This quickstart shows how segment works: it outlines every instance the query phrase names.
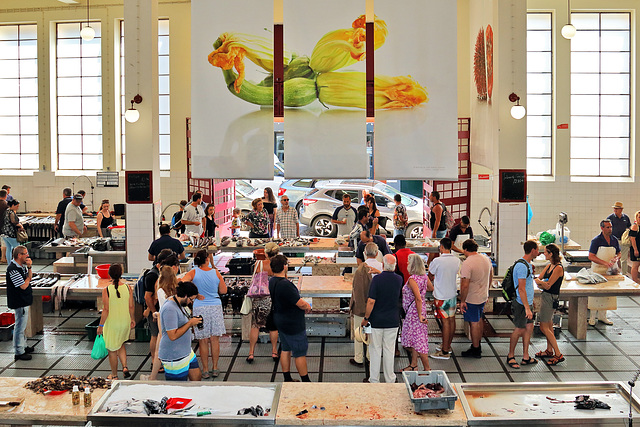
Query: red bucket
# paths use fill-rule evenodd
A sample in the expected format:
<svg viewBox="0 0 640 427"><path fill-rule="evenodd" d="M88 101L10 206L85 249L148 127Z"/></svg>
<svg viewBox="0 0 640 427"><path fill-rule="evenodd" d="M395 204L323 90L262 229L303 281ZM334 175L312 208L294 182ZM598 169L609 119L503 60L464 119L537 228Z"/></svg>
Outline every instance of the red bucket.
<svg viewBox="0 0 640 427"><path fill-rule="evenodd" d="M109 279L109 275L108 272L110 265L111 264L102 264L95 267L96 272L100 278L105 279Z"/></svg>

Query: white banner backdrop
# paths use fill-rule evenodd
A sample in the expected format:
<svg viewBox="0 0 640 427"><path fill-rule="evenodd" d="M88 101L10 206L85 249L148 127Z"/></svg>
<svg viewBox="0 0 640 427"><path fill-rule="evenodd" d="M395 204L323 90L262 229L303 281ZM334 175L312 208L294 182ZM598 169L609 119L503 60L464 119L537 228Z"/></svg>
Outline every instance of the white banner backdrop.
<svg viewBox="0 0 640 427"><path fill-rule="evenodd" d="M192 120L191 139L192 173L195 178L221 178L274 179L273 155L274 151L273 110L267 96L261 96L264 106L256 105L238 97L229 91L222 68L210 64L209 55L216 50L213 45L220 36L227 32L225 39L228 43L216 58L221 63L226 61L231 65L235 64L233 54L239 54L238 48L244 49L246 56L242 61L246 72L243 84L245 92L251 83L260 83L270 72L263 67L272 67L273 43L273 3L262 0L235 0L231 2L217 2L206 0L191 0L191 35L191 116ZM260 62L263 66L257 66L250 58ZM238 71L235 67L232 72L238 75Z"/></svg>
<svg viewBox="0 0 640 427"><path fill-rule="evenodd" d="M426 179L457 180L457 144L457 14L457 3L450 0L376 0L374 5L376 18L385 22L388 31L384 45L375 51L376 99L381 98L383 89L387 89L385 96L391 96L391 92L407 91L402 101L417 104L411 108L376 109L374 132L374 173L376 179ZM415 95L421 91L420 86L428 93L428 102L416 101ZM388 89L389 82L398 82L398 76L409 77L393 88Z"/></svg>
<svg viewBox="0 0 640 427"><path fill-rule="evenodd" d="M366 111L362 102L366 93L365 67L364 56L361 61L349 59L364 53L364 39L359 43L353 41L361 32L352 28L352 23L365 13L365 1L324 0L320 2L309 0L284 0L284 40L285 52L309 57L311 66L315 72L322 72L326 78L324 84L320 78L317 90L326 106L322 105L317 99L302 107L287 106L288 92L293 93L285 80L285 114L284 127L285 149L285 174L287 178L368 178L368 159L366 149ZM336 91L332 93L323 92L322 83L328 91L335 87ZM341 74L354 71L361 73L356 76ZM322 45L314 52L319 41ZM341 81L349 81L343 87ZM331 89L328 82L332 82Z"/></svg>

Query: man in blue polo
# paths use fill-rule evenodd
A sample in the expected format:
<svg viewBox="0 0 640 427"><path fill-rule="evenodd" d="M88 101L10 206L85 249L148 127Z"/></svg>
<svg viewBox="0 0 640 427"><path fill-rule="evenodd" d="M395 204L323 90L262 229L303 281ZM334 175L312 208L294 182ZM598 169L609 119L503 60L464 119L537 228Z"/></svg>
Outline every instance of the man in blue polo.
<svg viewBox="0 0 640 427"><path fill-rule="evenodd" d="M26 345L25 331L27 324L29 309L33 302L32 289L30 283L32 276L32 261L29 256L28 250L25 246L19 245L13 249L13 258L6 271L7 300L7 304L9 308L14 310L15 316L15 324L13 334L13 340L15 355L15 360L31 360L34 349Z"/></svg>

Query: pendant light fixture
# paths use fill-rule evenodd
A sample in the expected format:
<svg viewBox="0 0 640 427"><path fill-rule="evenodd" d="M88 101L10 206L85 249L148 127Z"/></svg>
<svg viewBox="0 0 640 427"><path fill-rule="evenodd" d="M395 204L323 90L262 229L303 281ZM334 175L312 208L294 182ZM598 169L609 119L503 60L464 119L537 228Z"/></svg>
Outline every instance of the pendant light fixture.
<svg viewBox="0 0 640 427"><path fill-rule="evenodd" d="M134 103L136 104L140 104L143 100L141 95L137 94L131 101L131 108L126 111L125 114L125 120L130 123L134 123L138 121L140 115L139 111L134 108Z"/></svg>
<svg viewBox="0 0 640 427"><path fill-rule="evenodd" d="M568 14L567 21L568 23L562 27L561 32L561 33L564 38L569 40L575 36L577 31L575 27L571 24L571 6L570 0L567 0L568 10L567 9Z"/></svg>
<svg viewBox="0 0 640 427"><path fill-rule="evenodd" d="M90 26L89 21L90 17L89 16L90 0L87 0L87 17L86 26L82 28L81 33L80 31L81 38L85 41L90 41L94 39L95 35L95 30Z"/></svg>
<svg viewBox="0 0 640 427"><path fill-rule="evenodd" d="M509 100L512 102L516 102L516 105L512 106L510 111L511 115L514 119L520 120L521 119L525 116L526 112L526 111L525 107L519 104L520 98L517 94L513 93L512 92L509 96Z"/></svg>

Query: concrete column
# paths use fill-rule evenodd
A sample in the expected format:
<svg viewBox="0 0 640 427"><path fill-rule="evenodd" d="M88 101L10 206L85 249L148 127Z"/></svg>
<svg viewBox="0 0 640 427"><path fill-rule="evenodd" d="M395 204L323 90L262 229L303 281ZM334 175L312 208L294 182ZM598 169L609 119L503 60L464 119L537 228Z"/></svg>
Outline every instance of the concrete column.
<svg viewBox="0 0 640 427"><path fill-rule="evenodd" d="M126 142L126 162L127 170L136 171L153 171L152 204L128 204L126 214L127 252L128 273L139 273L142 268L150 266L147 256L148 247L155 237L158 219L155 212L160 204L159 135L158 102L158 0L128 0L124 3L125 35L125 99L129 109L131 100L138 94L143 98L142 103L133 105L140 113L140 119L134 123L125 122Z"/></svg>

